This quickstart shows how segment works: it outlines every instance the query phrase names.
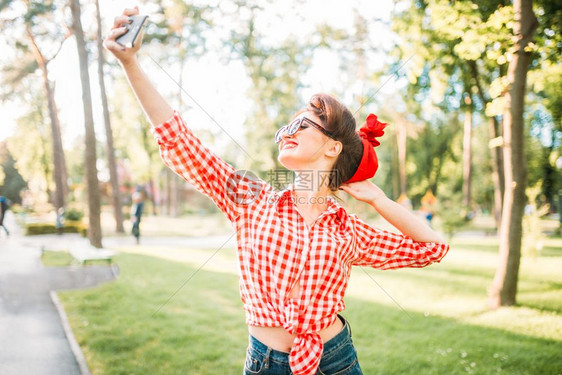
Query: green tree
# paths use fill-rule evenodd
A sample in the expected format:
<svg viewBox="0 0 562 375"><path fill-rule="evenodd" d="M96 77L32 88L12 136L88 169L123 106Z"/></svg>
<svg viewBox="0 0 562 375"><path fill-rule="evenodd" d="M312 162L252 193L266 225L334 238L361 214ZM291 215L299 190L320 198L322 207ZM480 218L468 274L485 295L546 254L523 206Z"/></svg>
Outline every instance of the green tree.
<svg viewBox="0 0 562 375"><path fill-rule="evenodd" d="M472 146L473 114L474 109L470 94L466 93L464 99L465 104L463 148L463 204L469 212L473 209L471 207L472 165Z"/></svg>
<svg viewBox="0 0 562 375"><path fill-rule="evenodd" d="M64 207L68 191L67 180L67 172L57 108L54 95L54 89L49 79L48 64L55 58L63 43L68 36L66 30L60 27L60 20L56 19L56 11L60 9L55 1L13 1L8 0L0 3L0 12L11 15L2 19L2 29L13 38L8 38L14 46L23 52L23 63L11 64L13 68L10 73L11 79L7 82L13 87L30 74L39 69L42 77L44 94L46 98L51 128L55 187L54 206L59 207ZM33 56L34 61L29 58Z"/></svg>
<svg viewBox="0 0 562 375"><path fill-rule="evenodd" d="M46 193L47 199L51 200L53 165L53 159L50 132L48 121L44 115L45 99L40 90L36 91L36 87L40 82L29 81L21 84L29 89L24 96L30 107L29 111L17 119L17 126L15 130L15 134L6 140L7 147L16 160L16 165L19 172L28 183L28 185L33 194L42 193ZM22 89L20 87L20 94L24 94Z"/></svg>
<svg viewBox="0 0 562 375"><path fill-rule="evenodd" d="M111 195L114 211L114 215L116 226L116 232L120 233L124 233L123 222L123 217L120 192L119 181L117 170L117 165L115 155L113 133L111 126L104 76L104 68L105 64L103 43L102 34L102 26L99 1L95 0L97 32L96 35L97 46L98 80L100 89L106 138L106 151L109 171L110 173Z"/></svg>
<svg viewBox="0 0 562 375"><path fill-rule="evenodd" d="M9 151L5 142L0 142L0 164L2 168L2 174L4 175L4 179L0 187L0 195L4 196L13 202L21 204L22 200L21 195L21 191L27 188L27 184L19 172L16 166L16 162Z"/></svg>
<svg viewBox="0 0 562 375"><path fill-rule="evenodd" d="M562 181L558 176L561 172L556 168L555 161L562 152L562 66L559 57L562 52L562 7L559 2L548 0L537 1L536 13L539 20L539 24L536 34L536 47L533 52L534 57L528 77L529 89L528 107L533 116L530 118L531 132L541 139L541 147L538 153L534 149L527 152L529 162L533 154L542 156L540 162L529 165L529 186L535 186L538 182L541 186L542 199L554 207L555 203L554 198L562 187Z"/></svg>
<svg viewBox="0 0 562 375"><path fill-rule="evenodd" d="M527 73L531 59L531 52L528 47L532 40L538 25L533 9L533 0L514 0L513 34L514 38L507 75L507 89L505 93L505 109L503 126L504 132L504 169L506 186L502 216L502 225L500 231L500 259L490 292L490 306L495 307L515 304L520 261L521 256L522 224L525 202L525 191L527 180L524 135L524 104L526 89Z"/></svg>
<svg viewBox="0 0 562 375"><path fill-rule="evenodd" d="M411 1L409 7L395 16L393 25L401 40L399 54L402 58L411 57L408 78L417 90L408 90L413 95L429 94L433 101L442 101L440 108L448 112L467 107L462 103L467 94L476 109L482 111L490 100L490 96L486 90L493 77L503 73L494 60L498 54L502 56L505 42L508 37L501 21L505 11L495 12L498 7L503 5L501 1L453 2L434 0L430 1ZM503 191L502 168L500 149L494 148L491 153L492 173L495 195L495 216L499 226ZM498 116L492 114L488 114L490 139L497 139L500 133ZM457 115L462 116L463 109Z"/></svg>
<svg viewBox="0 0 562 375"><path fill-rule="evenodd" d="M549 66L555 66L559 64L555 57L561 48L559 32L560 6L551 1L536 1L540 23L536 21L531 2L510 2L486 0L470 2L465 1L453 2L441 0L412 1L410 7L396 17L396 29L403 39L401 51L414 51L413 65L408 74L418 94L424 88L429 92L443 86L442 82L449 82L445 91L454 94L459 86L472 95L475 109L485 113L489 120L492 149L496 208L501 195L503 202L500 255L502 260L495 277L490 300L492 306L514 303L516 290L521 238L521 216L525 201L525 186L527 182L526 165L531 158L540 159L542 153L525 153L525 140L529 135L529 127L524 126L524 98L536 96L526 93L527 69L536 69L536 74L540 79ZM552 124L546 130L556 132L556 125ZM533 40L534 32L539 25L539 36ZM505 189L501 189L501 179L502 175L505 180ZM455 108L446 105L443 109L449 112ZM500 123L503 130L503 135L497 130ZM436 81L440 73L445 79ZM548 99L556 101L556 93ZM447 95L450 102L456 95ZM549 108L554 115L556 110Z"/></svg>
<svg viewBox="0 0 562 375"><path fill-rule="evenodd" d="M88 237L91 245L97 248L102 248L102 238L100 214L101 208L101 203L96 163L97 163L96 141L94 125L89 76L88 62L88 58L82 25L80 17L81 13L79 0L71 0L70 5L72 16L72 24L71 28L76 39L77 48L80 66L80 71L85 127L85 146L86 186L88 198Z"/></svg>
<svg viewBox="0 0 562 375"><path fill-rule="evenodd" d="M440 184L442 184L444 175L443 170L448 160L456 161L458 157L460 147L454 145L460 145L460 133L461 127L457 120L457 116L454 114L447 118L436 118L430 122L423 124L418 132L415 141L410 143L408 158L413 165L415 165L415 170L410 172L410 178L413 184L412 192L415 197L420 198L425 194L427 190L431 190L434 195L438 196ZM445 175L450 178L455 178L455 176Z"/></svg>

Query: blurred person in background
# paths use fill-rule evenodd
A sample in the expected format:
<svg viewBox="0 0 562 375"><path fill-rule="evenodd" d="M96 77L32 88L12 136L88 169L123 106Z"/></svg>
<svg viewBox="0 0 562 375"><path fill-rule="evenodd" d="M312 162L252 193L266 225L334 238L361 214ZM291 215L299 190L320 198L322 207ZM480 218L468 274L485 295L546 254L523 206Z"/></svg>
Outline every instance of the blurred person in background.
<svg viewBox="0 0 562 375"><path fill-rule="evenodd" d="M5 216L10 206L10 202L6 197L2 196L0 196L0 225L4 230L7 236L11 235L10 234L9 230L7 228L4 223Z"/></svg>

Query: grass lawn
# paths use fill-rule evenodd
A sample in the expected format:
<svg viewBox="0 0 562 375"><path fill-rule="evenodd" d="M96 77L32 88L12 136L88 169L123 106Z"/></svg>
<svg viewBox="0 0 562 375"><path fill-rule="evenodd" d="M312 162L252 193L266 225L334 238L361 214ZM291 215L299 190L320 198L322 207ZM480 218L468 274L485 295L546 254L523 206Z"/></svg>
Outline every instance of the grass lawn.
<svg viewBox="0 0 562 375"><path fill-rule="evenodd" d="M149 213L145 213L142 218L141 223L141 237L164 236L198 236L219 235L233 231L231 224L222 213L218 213L202 215L194 214L187 214L179 217L155 216ZM124 235L115 232L115 223L112 211L102 212L102 230L105 236L120 236ZM132 224L129 219L124 221L125 236L131 235Z"/></svg>
<svg viewBox="0 0 562 375"><path fill-rule="evenodd" d="M73 260L72 256L66 251L43 251L41 257L42 264L47 267L60 267L67 266L71 264Z"/></svg>
<svg viewBox="0 0 562 375"><path fill-rule="evenodd" d="M350 322L364 374L562 374L562 239L548 239L548 255L522 259L517 306L490 311L486 306L486 290L492 279L497 259L497 238L460 238L453 242L450 254L439 264L423 269L408 269L389 271L355 268L350 281L344 315ZM122 272L117 280L94 289L59 293L78 341L94 374L242 374L247 338L242 305L239 299L236 263L233 249L223 249L189 281L191 276L215 251L185 248L132 246L117 249L122 253L114 259Z"/></svg>

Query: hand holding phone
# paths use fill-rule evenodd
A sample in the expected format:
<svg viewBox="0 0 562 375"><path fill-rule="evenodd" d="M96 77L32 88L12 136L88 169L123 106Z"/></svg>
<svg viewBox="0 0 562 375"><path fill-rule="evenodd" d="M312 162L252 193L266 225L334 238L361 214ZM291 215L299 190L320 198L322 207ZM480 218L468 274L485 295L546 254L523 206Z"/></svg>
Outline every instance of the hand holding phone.
<svg viewBox="0 0 562 375"><path fill-rule="evenodd" d="M126 33L122 35L115 39L117 43L125 47L130 48L134 46L149 16L143 15L135 15L129 17L130 21L130 24L126 25L127 29L128 29Z"/></svg>

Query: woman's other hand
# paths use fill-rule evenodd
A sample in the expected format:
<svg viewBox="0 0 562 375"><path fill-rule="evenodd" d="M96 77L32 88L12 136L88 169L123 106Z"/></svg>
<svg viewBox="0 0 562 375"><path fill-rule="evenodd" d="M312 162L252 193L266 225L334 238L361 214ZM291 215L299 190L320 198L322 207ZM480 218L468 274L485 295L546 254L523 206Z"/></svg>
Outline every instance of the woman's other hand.
<svg viewBox="0 0 562 375"><path fill-rule="evenodd" d="M121 64L126 64L132 61L134 61L136 53L142 45L142 34L138 39L137 43L131 48L127 48L117 43L116 39L127 32L127 28L126 25L130 23L129 16L138 15L139 11L138 7L133 8L128 8L123 11L122 15L115 17L112 29L109 34L104 40L103 45L108 50L119 60Z"/></svg>
<svg viewBox="0 0 562 375"><path fill-rule="evenodd" d="M349 194L356 199L372 205L377 201L381 199L386 197L383 191L377 186L367 179L362 181L354 182L347 184L342 184L339 188Z"/></svg>
<svg viewBox="0 0 562 375"><path fill-rule="evenodd" d="M425 220L422 220L404 207L388 198L380 188L368 180L364 180L348 184L342 184L340 188L351 195L356 199L370 204L384 219L405 235L410 236L414 241L423 242L445 243L445 241L441 236L428 226Z"/></svg>

